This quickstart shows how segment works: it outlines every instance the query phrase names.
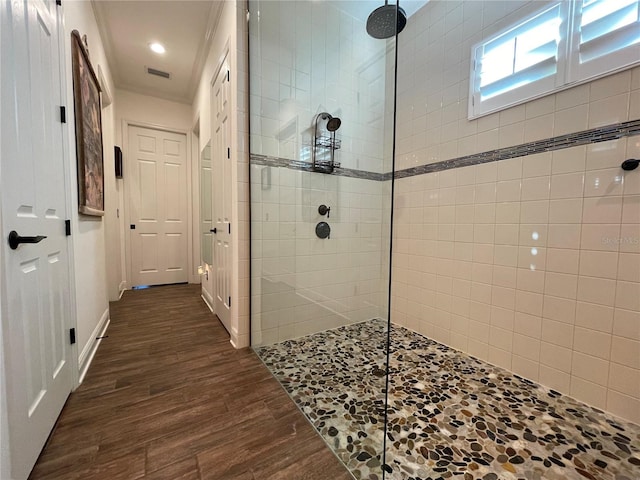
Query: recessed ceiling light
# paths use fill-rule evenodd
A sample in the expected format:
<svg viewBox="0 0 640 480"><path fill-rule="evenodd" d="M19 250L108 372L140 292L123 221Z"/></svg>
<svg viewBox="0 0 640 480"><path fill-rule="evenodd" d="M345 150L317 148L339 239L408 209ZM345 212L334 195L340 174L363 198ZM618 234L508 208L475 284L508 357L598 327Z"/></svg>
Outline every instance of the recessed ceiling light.
<svg viewBox="0 0 640 480"><path fill-rule="evenodd" d="M166 50L165 51L165 47L161 44L156 42L149 44L150 49L154 52L160 54L164 54Z"/></svg>

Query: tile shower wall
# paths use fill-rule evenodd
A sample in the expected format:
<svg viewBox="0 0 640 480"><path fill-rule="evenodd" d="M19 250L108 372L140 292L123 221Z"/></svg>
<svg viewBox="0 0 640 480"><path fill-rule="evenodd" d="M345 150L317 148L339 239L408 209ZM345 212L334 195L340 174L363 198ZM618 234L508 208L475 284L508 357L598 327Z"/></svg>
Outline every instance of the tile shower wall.
<svg viewBox="0 0 640 480"><path fill-rule="evenodd" d="M386 289L382 289L381 272L386 269L380 254L382 246L383 182L349 178L260 165L252 165L252 237L254 241L252 251L253 264L252 289L253 344L269 344L348 324L386 315ZM330 239L318 239L315 234L315 224L326 219L331 225ZM317 210L319 204L325 204L331 207L329 220L320 215Z"/></svg>
<svg viewBox="0 0 640 480"><path fill-rule="evenodd" d="M265 0L259 2L259 21L251 31L251 152L274 157L306 161L310 161L311 124L316 114L325 111L342 119L342 125L337 132L343 146L337 153L337 160L346 168L377 172L388 171L383 166L383 149L385 126L385 107L391 105L392 97L385 95L386 57L386 43L375 40L367 35L364 22L339 9L350 2L330 1L309 2L305 1L285 2Z"/></svg>
<svg viewBox="0 0 640 480"><path fill-rule="evenodd" d="M390 202L389 182L322 174L262 164L270 160L311 163L311 125L316 114L325 111L343 120L337 135L343 144L335 155L342 168L381 174L389 170L390 150L384 151L385 140L392 131L384 128L389 120L393 96L386 95L385 86L389 81L389 67L386 57L388 44L368 37L364 23L340 9L350 2L262 1L253 3L258 9L251 14L260 19L250 25L251 152L262 160L251 164L251 289L252 345L268 344L375 317L387 316L388 257ZM315 225L326 220L331 226L331 238L324 240L315 237ZM330 218L319 215L317 210L322 203L331 207Z"/></svg>
<svg viewBox="0 0 640 480"><path fill-rule="evenodd" d="M411 177L397 180L394 219L392 321L629 420L640 423L640 171L624 172L619 167L624 158L640 158L640 135L616 140ZM640 67L629 70L468 122L467 117L470 45L540 6L540 2L511 2L431 1L413 17L400 37L398 84L398 168L402 169L640 118Z"/></svg>

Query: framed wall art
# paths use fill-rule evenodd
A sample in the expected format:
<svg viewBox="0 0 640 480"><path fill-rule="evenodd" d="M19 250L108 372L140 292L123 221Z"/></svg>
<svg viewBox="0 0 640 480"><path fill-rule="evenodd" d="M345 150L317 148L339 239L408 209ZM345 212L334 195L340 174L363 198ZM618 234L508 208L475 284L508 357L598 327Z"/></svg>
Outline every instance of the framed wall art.
<svg viewBox="0 0 640 480"><path fill-rule="evenodd" d="M78 189L79 212L86 215L104 216L104 171L100 95L101 89L96 75L91 65L86 47L83 42L78 31L74 30L71 35L72 49L72 61L77 161Z"/></svg>

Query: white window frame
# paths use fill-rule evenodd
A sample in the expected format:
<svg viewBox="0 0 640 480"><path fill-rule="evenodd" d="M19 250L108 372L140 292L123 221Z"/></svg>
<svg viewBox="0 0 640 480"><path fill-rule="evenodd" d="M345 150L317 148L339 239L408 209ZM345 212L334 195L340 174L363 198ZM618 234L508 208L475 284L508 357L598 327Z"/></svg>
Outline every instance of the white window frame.
<svg viewBox="0 0 640 480"><path fill-rule="evenodd" d="M471 120L563 90L640 64L640 43L606 54L591 61L580 64L580 32L582 0L563 0L548 3L541 9L512 25L503 29L475 44L471 50L468 113L468 119ZM481 60L484 46L512 31L520 31L527 22L531 22L544 13L559 6L561 10L560 15L562 19L556 61L556 73L495 95L483 100L480 93ZM640 28L639 21L636 28Z"/></svg>

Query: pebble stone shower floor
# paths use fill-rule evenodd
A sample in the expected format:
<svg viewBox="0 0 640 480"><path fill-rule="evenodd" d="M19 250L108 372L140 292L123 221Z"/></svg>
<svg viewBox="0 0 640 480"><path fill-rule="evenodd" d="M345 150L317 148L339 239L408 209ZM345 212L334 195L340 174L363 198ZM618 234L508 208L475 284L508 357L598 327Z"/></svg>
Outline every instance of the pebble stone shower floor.
<svg viewBox="0 0 640 480"><path fill-rule="evenodd" d="M580 402L515 375L511 372L464 354L399 326L392 326L391 333L388 422L386 466L381 464L384 433L384 411L386 322L377 319L255 349L257 353L327 443L356 479L381 480L383 467L387 472L384 478L392 480L460 479L465 480L640 480L640 427L612 416Z"/></svg>

